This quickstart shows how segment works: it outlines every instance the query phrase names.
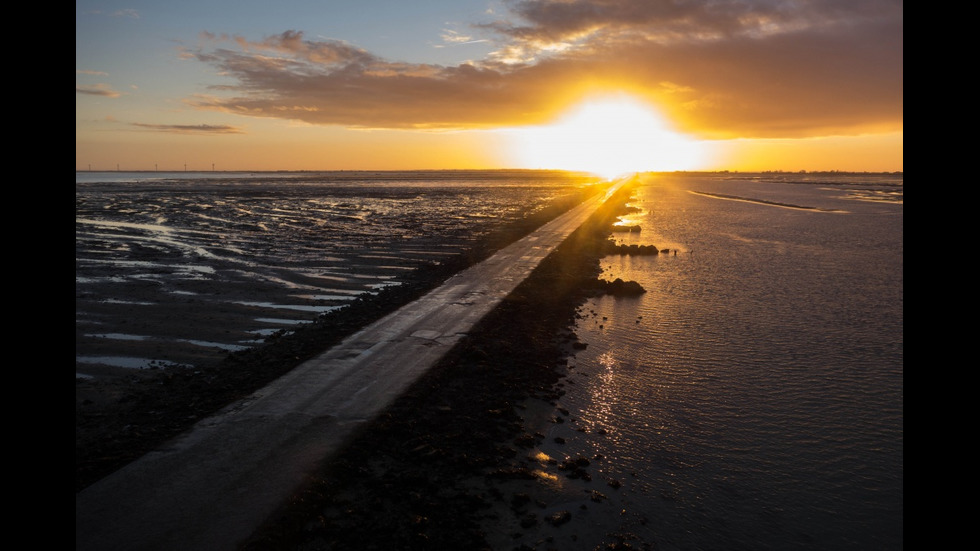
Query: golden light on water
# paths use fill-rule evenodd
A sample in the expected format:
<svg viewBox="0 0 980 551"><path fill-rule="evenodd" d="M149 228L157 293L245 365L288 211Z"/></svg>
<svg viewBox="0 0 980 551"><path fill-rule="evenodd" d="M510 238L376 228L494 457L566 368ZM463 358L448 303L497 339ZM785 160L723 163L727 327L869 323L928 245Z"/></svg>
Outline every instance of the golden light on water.
<svg viewBox="0 0 980 551"><path fill-rule="evenodd" d="M707 148L703 143L673 131L662 116L651 106L634 97L626 95L611 95L588 100L578 105L552 125L513 129L513 156L518 165L525 168L548 168L590 172L608 178L631 172L693 170L701 168L707 157Z"/></svg>
<svg viewBox="0 0 980 551"><path fill-rule="evenodd" d="M531 472L540 479L546 481L555 483L559 481L558 476L554 474L546 472L540 469L536 469Z"/></svg>
<svg viewBox="0 0 980 551"><path fill-rule="evenodd" d="M550 461L552 458L543 452L539 451L534 455L534 459L542 463L546 463Z"/></svg>

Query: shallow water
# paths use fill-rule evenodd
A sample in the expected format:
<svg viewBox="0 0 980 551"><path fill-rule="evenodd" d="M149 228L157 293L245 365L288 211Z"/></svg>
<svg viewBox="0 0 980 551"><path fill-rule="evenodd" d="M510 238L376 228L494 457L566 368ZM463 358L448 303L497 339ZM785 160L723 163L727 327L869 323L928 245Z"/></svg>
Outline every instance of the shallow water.
<svg viewBox="0 0 980 551"><path fill-rule="evenodd" d="M901 549L903 542L903 194L901 177L786 175L649 176L633 204L641 210L624 221L642 227L639 233L615 233L626 244L654 244L671 252L650 257L607 257L602 261L605 277L639 281L648 293L634 298L601 297L584 304L576 333L589 348L575 353L559 404L567 421L549 425L540 447L540 473L552 496L539 515L567 509L574 520L559 528L543 522L515 537L506 532L502 549L543 542L541 548L590 550L619 540L663 550ZM103 368L129 369L210 359L316 316L319 308L342 307L351 297L397 281L408 268L458 252L481 232L561 193L570 181L514 175L425 178L409 173L300 178L213 178L141 181L128 177L76 181L76 377ZM545 459L589 457L592 480L572 480ZM135 343L142 356L119 352Z"/></svg>
<svg viewBox="0 0 980 551"><path fill-rule="evenodd" d="M568 510L591 530L558 529L545 525L518 542L550 537L570 549L590 549L617 534L626 541L655 543L659 550L901 549L903 545L903 209L901 181L816 181L800 178L684 178L652 177L638 190L634 205L642 210L625 221L642 226L639 233L613 235L625 244L654 244L672 251L655 256L614 256L601 261L607 279L637 280L648 292L636 298L603 297L591 300L582 308L576 334L589 348L576 354L559 406L567 409L569 422L552 426L540 450L553 458L602 457L592 465L598 474L589 485L567 480L557 471L559 490L545 511ZM590 488L606 496L600 505L586 498ZM618 490L607 483L614 480L623 484Z"/></svg>

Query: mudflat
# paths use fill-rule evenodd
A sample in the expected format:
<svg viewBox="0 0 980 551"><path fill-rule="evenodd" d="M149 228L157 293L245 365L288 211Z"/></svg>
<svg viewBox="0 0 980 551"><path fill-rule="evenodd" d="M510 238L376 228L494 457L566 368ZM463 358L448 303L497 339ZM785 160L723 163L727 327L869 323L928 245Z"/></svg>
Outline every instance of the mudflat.
<svg viewBox="0 0 980 551"><path fill-rule="evenodd" d="M522 455L540 437L533 425L558 418L546 410L561 390L557 387L565 369L563 360L576 349L571 328L577 307L587 295L606 289L597 280L598 261L616 211L612 201L553 254L441 362L354 439L346 450L323 466L321 477L255 533L247 548L342 548L345 542L364 548L444 548L461 544L478 549L487 538L480 526L485 511L505 504L510 513L530 522L525 501L500 490L502 481L532 477L533 459ZM459 266L444 265L419 272L414 283L380 293L261 348L234 354L215 366L192 371L163 369L124 380L78 381L76 396L76 489L82 488L188 427L193 421L250 392L394 307L412 300L465 264L494 249L490 241L482 252L460 260ZM512 228L510 238L498 233L497 245L522 233Z"/></svg>

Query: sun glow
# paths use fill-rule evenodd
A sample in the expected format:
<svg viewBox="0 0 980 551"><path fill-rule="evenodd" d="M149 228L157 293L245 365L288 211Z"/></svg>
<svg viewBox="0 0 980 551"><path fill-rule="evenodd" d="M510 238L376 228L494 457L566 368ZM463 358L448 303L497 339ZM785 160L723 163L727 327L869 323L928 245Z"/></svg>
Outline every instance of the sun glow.
<svg viewBox="0 0 980 551"><path fill-rule="evenodd" d="M517 163L526 168L545 168L592 172L606 178L632 172L690 170L699 168L706 155L705 146L697 141L672 131L661 116L650 106L630 96L610 96L583 102L552 125L514 129L513 154Z"/></svg>

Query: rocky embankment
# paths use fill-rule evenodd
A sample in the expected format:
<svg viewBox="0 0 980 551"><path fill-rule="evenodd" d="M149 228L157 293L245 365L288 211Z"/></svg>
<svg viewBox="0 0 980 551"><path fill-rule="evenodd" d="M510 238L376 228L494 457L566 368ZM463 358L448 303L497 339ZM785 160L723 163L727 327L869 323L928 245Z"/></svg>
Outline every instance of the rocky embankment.
<svg viewBox="0 0 980 551"><path fill-rule="evenodd" d="M536 465L527 455L545 437L533 429L540 414L527 407L529 400L553 405L563 392L558 384L567 372L567 358L582 346L572 332L580 307L588 297L622 287L625 292L644 292L636 282L605 282L599 279L599 259L605 254L612 223L622 214L629 191L621 194L581 227L439 364L352 441L345 451L324 465L316 481L258 530L244 548L250 551L280 549L490 549L484 527L488 517L515 515L525 527L545 522L559 527L572 520L569 514L536 518L531 496L510 490L509 481L533 479ZM570 477L590 478L590 458L571 458L558 467ZM618 486L610 481L611 492Z"/></svg>

